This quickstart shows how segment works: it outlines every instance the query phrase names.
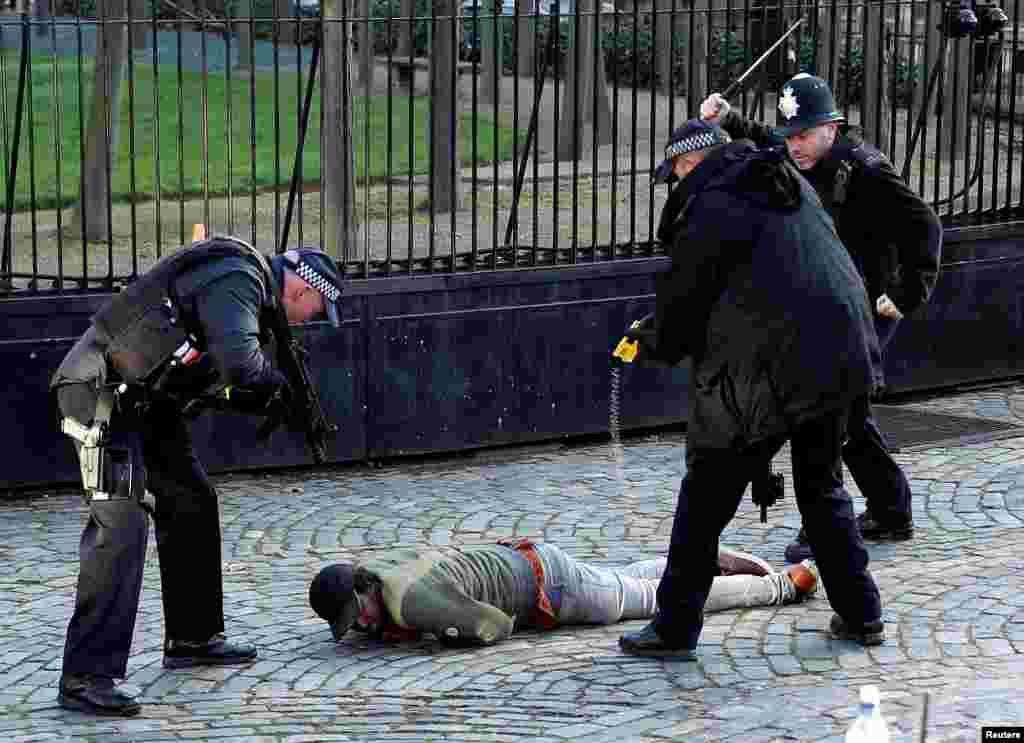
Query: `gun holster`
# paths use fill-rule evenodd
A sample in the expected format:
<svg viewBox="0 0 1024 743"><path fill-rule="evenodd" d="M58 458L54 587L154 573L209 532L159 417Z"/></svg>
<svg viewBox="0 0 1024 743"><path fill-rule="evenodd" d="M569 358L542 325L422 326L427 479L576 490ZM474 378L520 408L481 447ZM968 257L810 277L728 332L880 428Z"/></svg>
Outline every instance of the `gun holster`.
<svg viewBox="0 0 1024 743"><path fill-rule="evenodd" d="M108 387L100 390L95 417L91 426L85 426L73 418L65 416L60 419L60 430L77 442L81 476L87 499L101 501L135 497L134 478L134 462L130 449L112 445L109 434L109 420L114 401L115 392ZM139 493L140 501L143 494Z"/></svg>
<svg viewBox="0 0 1024 743"><path fill-rule="evenodd" d="M81 444L78 453L83 485L88 492L98 493L103 490L105 463L105 452L107 447L106 424L97 422L87 428L72 418L63 417L60 422L60 430Z"/></svg>

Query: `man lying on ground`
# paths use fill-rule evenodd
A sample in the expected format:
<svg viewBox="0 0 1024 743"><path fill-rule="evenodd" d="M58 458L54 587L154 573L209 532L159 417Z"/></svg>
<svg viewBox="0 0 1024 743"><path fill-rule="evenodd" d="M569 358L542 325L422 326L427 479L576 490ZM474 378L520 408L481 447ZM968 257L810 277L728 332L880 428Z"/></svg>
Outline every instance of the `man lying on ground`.
<svg viewBox="0 0 1024 743"><path fill-rule="evenodd" d="M410 548L390 550L360 564L338 563L323 568L310 584L309 601L315 612L329 623L335 640L340 640L351 627L383 640L415 639L428 632L449 645L491 645L510 636L517 628L550 629L559 626L583 624L607 625L623 620L651 618L655 614L657 585L665 566L665 558L642 561L618 568L590 565L577 560L555 546L521 540L471 547L447 553ZM715 577L705 611L795 603L813 594L818 587L817 567L809 560L789 567L785 572L774 572L763 559L722 547L719 553L720 576Z"/></svg>

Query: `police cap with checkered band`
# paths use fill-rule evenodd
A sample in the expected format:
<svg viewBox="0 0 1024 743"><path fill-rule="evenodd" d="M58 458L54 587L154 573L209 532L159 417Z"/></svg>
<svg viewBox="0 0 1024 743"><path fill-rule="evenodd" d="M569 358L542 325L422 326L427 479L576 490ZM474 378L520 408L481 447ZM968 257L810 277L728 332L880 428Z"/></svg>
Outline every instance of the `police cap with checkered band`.
<svg viewBox="0 0 1024 743"><path fill-rule="evenodd" d="M326 317L334 327L341 327L341 299L343 292L343 285L335 263L332 258L322 251L311 248L290 249L273 257L272 262L276 270L286 267L323 295Z"/></svg>
<svg viewBox="0 0 1024 743"><path fill-rule="evenodd" d="M676 180L673 170L673 160L680 155L731 142L730 136L716 124L712 124L699 119L690 119L674 131L664 149L664 160L653 173L652 180L656 183L670 183Z"/></svg>
<svg viewBox="0 0 1024 743"><path fill-rule="evenodd" d="M805 73L800 73L789 80L783 87L778 101L779 123L775 128L776 132L783 137L795 136L803 131L825 123L845 121L845 117L838 110L831 90L827 82L821 78Z"/></svg>

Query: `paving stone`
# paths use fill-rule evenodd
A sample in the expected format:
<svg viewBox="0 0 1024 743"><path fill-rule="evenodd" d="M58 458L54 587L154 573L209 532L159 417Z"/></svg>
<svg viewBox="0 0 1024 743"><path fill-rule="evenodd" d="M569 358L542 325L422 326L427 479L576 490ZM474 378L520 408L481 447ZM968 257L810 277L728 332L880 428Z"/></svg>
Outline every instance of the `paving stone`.
<svg viewBox="0 0 1024 743"><path fill-rule="evenodd" d="M142 689L143 716L129 721L98 721L56 707L55 689L76 576L75 553L85 513L74 493L14 498L0 504L0 739L151 741L191 740L338 741L571 740L658 743L673 739L748 741L841 739L855 711L859 685L878 683L896 740L915 736L924 692L933 700L929 739L977 730L985 715L1014 722L1024 689L1024 548L1017 547L1024 510L1024 439L902 452L897 455L911 481L918 529L911 542L868 544L890 639L878 649L830 640L823 632L831 612L824 595L798 606L762 607L707 616L697 664L624 656L615 645L622 628L587 627L525 633L492 648L451 652L430 639L401 648L348 637L336 644L306 603L307 585L320 566L406 543L448 548L523 533L557 543L579 559L612 566L665 554L683 465L684 435L676 433L625 440L621 477L609 445L523 447L452 460L397 462L378 469L342 468L219 476L225 562L225 605L230 635L257 643L261 660L249 667L166 672L160 665L163 630L157 555L146 564L141 610L129 665L129 681ZM721 540L767 558L776 568L801 519L791 498L775 507L770 525L760 526L757 511L746 497ZM995 410L997 406L973 408L978 392L910 403L919 410ZM1024 385L991 392L1013 416L1024 409ZM773 464L793 481L787 446ZM859 490L850 482L857 510L864 506Z"/></svg>

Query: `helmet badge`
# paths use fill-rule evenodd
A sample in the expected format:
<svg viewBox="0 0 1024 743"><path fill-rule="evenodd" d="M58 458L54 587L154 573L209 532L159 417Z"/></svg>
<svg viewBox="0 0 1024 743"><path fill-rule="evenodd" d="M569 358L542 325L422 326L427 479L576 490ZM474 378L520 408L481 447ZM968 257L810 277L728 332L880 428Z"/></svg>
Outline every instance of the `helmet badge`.
<svg viewBox="0 0 1024 743"><path fill-rule="evenodd" d="M792 119L797 113L800 106L794 95L792 87L784 87L783 94L779 100L778 105L778 109L787 120Z"/></svg>

